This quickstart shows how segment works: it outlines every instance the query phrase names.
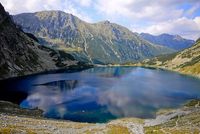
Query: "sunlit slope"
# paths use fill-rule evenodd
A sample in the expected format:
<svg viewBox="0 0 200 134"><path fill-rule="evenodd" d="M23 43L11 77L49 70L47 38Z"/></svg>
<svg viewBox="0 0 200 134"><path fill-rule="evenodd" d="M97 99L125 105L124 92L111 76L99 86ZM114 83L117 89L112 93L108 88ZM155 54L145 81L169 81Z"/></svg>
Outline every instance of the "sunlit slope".
<svg viewBox="0 0 200 134"><path fill-rule="evenodd" d="M198 40L197 40L195 44L191 47L180 52L168 55L166 55L158 57L148 60L143 61L141 64L143 65L147 65L158 66L173 70L181 72L187 74L191 74L200 77L200 39Z"/></svg>

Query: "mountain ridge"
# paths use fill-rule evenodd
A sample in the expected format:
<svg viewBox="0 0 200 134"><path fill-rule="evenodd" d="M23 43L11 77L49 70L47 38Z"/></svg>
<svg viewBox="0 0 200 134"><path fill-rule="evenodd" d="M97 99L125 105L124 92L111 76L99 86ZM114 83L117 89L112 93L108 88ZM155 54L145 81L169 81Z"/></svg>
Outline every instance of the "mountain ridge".
<svg viewBox="0 0 200 134"><path fill-rule="evenodd" d="M118 64L132 61L136 61L162 54L173 52L171 49L150 43L143 39L138 36L126 28L117 24L107 21L103 21L96 23L87 23L76 17L67 13L53 10L55 11L45 11L33 13L29 13L21 14L13 16L14 20L17 24L22 26L22 28L25 32L29 32L34 34L39 40L41 44L46 45L53 47L57 49L63 49L70 53L77 59L81 61L90 62L97 64L120 63Z"/></svg>
<svg viewBox="0 0 200 134"><path fill-rule="evenodd" d="M159 45L168 47L177 51L179 51L190 47L196 42L193 40L183 38L179 35L173 35L165 33L158 35L154 35L147 33L140 33L139 35L143 38L151 42Z"/></svg>

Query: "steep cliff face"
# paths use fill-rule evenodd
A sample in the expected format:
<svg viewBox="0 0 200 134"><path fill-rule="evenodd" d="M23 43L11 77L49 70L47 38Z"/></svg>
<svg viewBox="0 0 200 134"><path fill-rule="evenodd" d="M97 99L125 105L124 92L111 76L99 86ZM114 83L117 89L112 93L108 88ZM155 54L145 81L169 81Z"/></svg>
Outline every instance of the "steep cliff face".
<svg viewBox="0 0 200 134"><path fill-rule="evenodd" d="M38 44L34 39L30 38L30 33L29 36L17 27L13 22L8 13L5 12L4 7L3 7L0 2L0 79L5 78L7 78L15 76L19 76L27 74L35 73L47 70L57 69L60 67L68 66L68 65L77 63L73 58L71 55L66 54L61 58L60 53L61 55L61 52L57 52L49 48L43 47Z"/></svg>
<svg viewBox="0 0 200 134"><path fill-rule="evenodd" d="M39 38L40 43L53 47L60 50L64 50L70 53L80 60L95 63L100 63L104 64L109 63L122 63L136 61L162 54L172 52L171 49L161 46L155 45L146 41L141 38L136 34L130 31L126 28L122 26L106 21L101 22L92 24L85 22L74 16L60 11L41 11L43 12L29 13L25 13L14 16L13 17L16 23L22 27L24 31L32 33Z"/></svg>
<svg viewBox="0 0 200 134"><path fill-rule="evenodd" d="M177 35L163 34L156 36L146 33L141 33L140 36L145 39L155 44L158 44L159 45L168 47L177 51L183 50L183 49L191 47L195 42L195 41L182 38L181 36Z"/></svg>

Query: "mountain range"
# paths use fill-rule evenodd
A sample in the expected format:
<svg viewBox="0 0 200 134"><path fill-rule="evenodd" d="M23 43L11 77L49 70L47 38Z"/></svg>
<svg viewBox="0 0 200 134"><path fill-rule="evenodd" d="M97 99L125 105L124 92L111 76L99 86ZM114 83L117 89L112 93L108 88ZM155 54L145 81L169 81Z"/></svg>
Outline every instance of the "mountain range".
<svg viewBox="0 0 200 134"><path fill-rule="evenodd" d="M96 64L102 64L115 63L119 64L128 62L132 62L141 60L159 55L173 52L173 50L169 48L160 45L156 45L150 42L145 40L136 34L132 32L126 28L117 24L106 21L91 24L81 20L75 16L61 11L40 11L42 12L30 13L25 13L13 16L14 22L26 32L34 34L39 40L40 44L48 46L58 50L64 50L74 56L77 60L86 62L90 62Z"/></svg>
<svg viewBox="0 0 200 134"><path fill-rule="evenodd" d="M161 34L157 36L146 33L141 33L140 36L145 39L155 44L167 47L173 49L177 51L183 50L183 49L191 47L195 42L194 40L191 40L180 37L182 36L176 35L165 34Z"/></svg>

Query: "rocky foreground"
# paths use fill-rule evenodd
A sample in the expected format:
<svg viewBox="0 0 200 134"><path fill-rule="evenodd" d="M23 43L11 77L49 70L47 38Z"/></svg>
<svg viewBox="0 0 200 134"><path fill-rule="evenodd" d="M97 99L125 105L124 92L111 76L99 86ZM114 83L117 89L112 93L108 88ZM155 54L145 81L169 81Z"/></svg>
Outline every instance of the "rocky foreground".
<svg viewBox="0 0 200 134"><path fill-rule="evenodd" d="M145 119L147 120L132 118L124 118L111 121L111 122L99 124L99 123L94 124L90 123L81 123L69 121L56 120L50 119L46 119L40 116L40 112L36 109L31 112L30 110L25 110L25 112L16 105L8 102L1 102L0 115L0 133L26 133L30 134L37 133L42 134L46 133L71 134L95 134L93 133L102 134L127 134L131 133L138 134L160 134L164 133L171 134L185 134L189 133L200 134L200 100L193 100L185 105L185 106L179 109L174 110L170 109L162 110L158 111L156 119Z"/></svg>

